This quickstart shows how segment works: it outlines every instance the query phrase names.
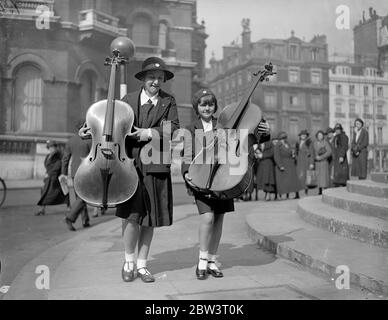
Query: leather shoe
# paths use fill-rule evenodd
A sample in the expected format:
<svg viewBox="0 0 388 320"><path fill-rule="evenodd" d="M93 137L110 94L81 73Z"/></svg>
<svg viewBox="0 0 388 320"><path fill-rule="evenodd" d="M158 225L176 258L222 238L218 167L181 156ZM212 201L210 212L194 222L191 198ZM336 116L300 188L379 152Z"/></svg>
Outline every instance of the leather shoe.
<svg viewBox="0 0 388 320"><path fill-rule="evenodd" d="M214 277L219 278L223 277L223 273L219 270L213 269L208 268L207 271L207 273L213 276Z"/></svg>
<svg viewBox="0 0 388 320"><path fill-rule="evenodd" d="M90 227L90 223L87 223L83 224L83 227L86 228Z"/></svg>
<svg viewBox="0 0 388 320"><path fill-rule="evenodd" d="M198 264L197 266L196 271L196 276L198 280L203 280L207 279L208 275L207 270L205 269L203 270L198 268Z"/></svg>
<svg viewBox="0 0 388 320"><path fill-rule="evenodd" d="M66 222L67 228L71 231L76 231L76 230L73 226L71 221L66 217L65 220L65 224Z"/></svg>
<svg viewBox="0 0 388 320"><path fill-rule="evenodd" d="M135 278L135 276L134 269L130 270L131 271L126 271L124 267L127 262L124 262L122 269L122 278L124 282L132 282Z"/></svg>
<svg viewBox="0 0 388 320"><path fill-rule="evenodd" d="M138 278L139 276L143 282L148 283L154 282L155 280L154 276L147 270L149 269L142 267L144 268L139 268L137 274L138 274ZM145 271L145 273L143 274L139 272L140 269L144 269Z"/></svg>

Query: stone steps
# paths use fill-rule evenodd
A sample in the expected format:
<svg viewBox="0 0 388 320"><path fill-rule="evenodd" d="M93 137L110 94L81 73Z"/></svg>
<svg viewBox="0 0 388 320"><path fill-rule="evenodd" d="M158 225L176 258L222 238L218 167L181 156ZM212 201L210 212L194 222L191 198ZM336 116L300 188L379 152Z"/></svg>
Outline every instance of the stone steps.
<svg viewBox="0 0 388 320"><path fill-rule="evenodd" d="M335 188L324 190L322 197L322 201L327 204L334 207L356 213L372 217L388 220L388 199L373 197L354 193L350 193L346 190L346 186L341 188Z"/></svg>
<svg viewBox="0 0 388 320"><path fill-rule="evenodd" d="M351 193L355 193L368 196L382 198L388 198L388 184L384 183L377 182L369 180L349 180L346 187L347 191Z"/></svg>
<svg viewBox="0 0 388 320"><path fill-rule="evenodd" d="M378 173L380 172L375 172L371 173L371 180L377 182L384 183L388 183L388 173L386 172Z"/></svg>
<svg viewBox="0 0 388 320"><path fill-rule="evenodd" d="M258 208L255 213L247 214L246 219L249 237L260 246L283 258L296 262L319 274L326 276L333 280L333 286L335 286L336 280L343 272L336 267L348 268L350 275L350 285L363 288L378 294L388 295L388 249L349 239L327 231L322 230L302 220L295 211L288 210L278 214L266 211L262 211Z"/></svg>
<svg viewBox="0 0 388 320"><path fill-rule="evenodd" d="M303 220L315 226L327 231L352 239L378 246L388 248L388 221L374 217L371 217L350 212L345 210L332 207L327 204L322 202L320 196L302 198L298 203L297 212Z"/></svg>

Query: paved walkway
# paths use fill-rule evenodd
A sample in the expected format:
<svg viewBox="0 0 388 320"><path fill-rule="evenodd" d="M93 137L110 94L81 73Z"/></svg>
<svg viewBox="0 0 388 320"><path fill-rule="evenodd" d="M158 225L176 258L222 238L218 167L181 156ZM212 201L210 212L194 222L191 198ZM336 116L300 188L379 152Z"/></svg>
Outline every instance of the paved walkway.
<svg viewBox="0 0 388 320"><path fill-rule="evenodd" d="M121 279L121 268L123 261L123 247L121 239L121 223L118 218L92 228L72 238L52 247L28 263L16 277L4 299L187 299L364 299L374 299L373 295L353 289L347 290L339 290L335 288L334 282L318 277L294 263L277 257L260 249L248 239L245 216L253 212L267 211L270 204L279 215L284 210L296 209L296 201L281 201L268 203L259 202L236 203L236 213L229 213L225 218L224 229L219 252L225 277L220 279L210 278L205 281L197 280L194 273L198 254L198 227L199 219L194 205L186 205L175 207L174 213L175 219L174 226L156 229L148 268L156 277L156 283L146 284L139 279L125 284ZM38 290L35 283L40 275L36 273L37 267L44 265L50 269L50 290Z"/></svg>

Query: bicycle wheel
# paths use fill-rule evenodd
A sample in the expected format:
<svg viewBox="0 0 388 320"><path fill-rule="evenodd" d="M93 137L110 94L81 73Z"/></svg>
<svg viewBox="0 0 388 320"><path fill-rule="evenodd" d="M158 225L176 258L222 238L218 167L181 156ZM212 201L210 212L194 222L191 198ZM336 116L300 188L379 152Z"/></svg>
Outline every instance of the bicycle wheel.
<svg viewBox="0 0 388 320"><path fill-rule="evenodd" d="M6 185L3 179L0 178L0 207L2 206L5 201L7 189L6 190Z"/></svg>

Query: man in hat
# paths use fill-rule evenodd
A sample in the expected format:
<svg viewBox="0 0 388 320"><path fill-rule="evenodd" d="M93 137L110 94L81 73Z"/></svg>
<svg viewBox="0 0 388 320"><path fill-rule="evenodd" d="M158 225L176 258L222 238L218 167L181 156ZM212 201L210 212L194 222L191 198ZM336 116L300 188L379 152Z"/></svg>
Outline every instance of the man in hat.
<svg viewBox="0 0 388 320"><path fill-rule="evenodd" d="M339 123L337 123L334 128L335 132L335 136L333 142L333 150L332 148L333 154L333 183L335 187L346 186L346 183L349 178L349 169L347 157L347 151L349 147L349 140L343 129L342 125Z"/></svg>
<svg viewBox="0 0 388 320"><path fill-rule="evenodd" d="M91 140L84 140L79 137L79 135L74 134L69 140L66 145L63 158L62 157L61 179L67 179L69 169L70 159L72 159L71 164L71 177L73 181L76 172L80 164L82 159L86 157L89 153L91 148ZM67 226L70 231L74 231L76 230L73 225L81 213L83 227L85 228L90 226L89 221L89 217L86 203L75 193L76 200L72 207L72 210L67 214L65 218L65 222ZM83 126L85 120L79 120L75 126L76 132Z"/></svg>
<svg viewBox="0 0 388 320"><path fill-rule="evenodd" d="M122 218L123 236L125 251L125 260L122 269L122 277L125 282L133 281L137 270L137 275L145 282L155 282L154 278L147 268L147 259L155 227L169 226L173 223L172 185L171 178L170 163L164 163L163 152L169 153L169 150L163 150L163 145L168 145L174 131L179 128L179 122L176 102L174 97L161 89L163 83L173 78L174 74L168 70L163 60L157 57L150 57L143 62L141 71L134 76L143 83L140 90L126 95L122 100L130 105L134 112L134 131L127 141L127 152L130 157L134 158L139 176L139 183L138 188L133 197L123 204L117 207L116 216ZM148 163L143 163L142 150L150 144L160 151L159 161ZM136 243L138 248L137 261L135 264L135 253Z"/></svg>

